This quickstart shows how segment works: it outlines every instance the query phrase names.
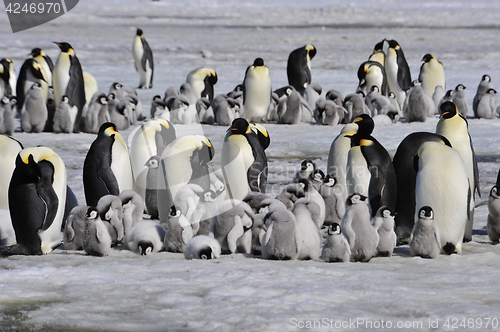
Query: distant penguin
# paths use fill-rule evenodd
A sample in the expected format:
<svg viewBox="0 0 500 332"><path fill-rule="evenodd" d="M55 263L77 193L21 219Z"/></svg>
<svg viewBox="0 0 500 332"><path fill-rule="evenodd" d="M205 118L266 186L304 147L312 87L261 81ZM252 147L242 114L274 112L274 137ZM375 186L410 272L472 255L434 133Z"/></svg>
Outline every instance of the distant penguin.
<svg viewBox="0 0 500 332"><path fill-rule="evenodd" d="M69 99L69 105L72 107L76 106L78 111L75 119L73 132L77 133L80 132L80 123L84 105L86 104L84 82L82 68L73 48L72 48L70 44L64 42L62 43L55 43L61 50L53 71L53 85L56 104L57 107L62 100L62 96L67 95Z"/></svg>
<svg viewBox="0 0 500 332"><path fill-rule="evenodd" d="M451 101L452 99L453 90L447 90L446 92L441 99L438 104L437 109L437 114L442 115L442 111L441 106L442 104L448 101Z"/></svg>
<svg viewBox="0 0 500 332"><path fill-rule="evenodd" d="M77 206L71 210L66 222L66 226L64 227L63 238L64 250L83 250L83 238L85 230L86 220L86 216L89 206Z"/></svg>
<svg viewBox="0 0 500 332"><path fill-rule="evenodd" d="M317 49L312 44L308 44L291 52L288 58L287 66L287 70L288 84L293 86L299 93L303 95L308 85L311 84L312 79L311 70L311 61L317 53Z"/></svg>
<svg viewBox="0 0 500 332"><path fill-rule="evenodd" d="M142 198L139 194L132 190L126 190L121 192L118 196L122 202L122 217L124 233L126 234L133 226L143 220L144 204Z"/></svg>
<svg viewBox="0 0 500 332"><path fill-rule="evenodd" d="M111 248L111 238L108 232L104 223L100 218L97 209L89 207L87 211L85 229L83 237L83 248L85 252L89 255L102 257L103 256L107 256Z"/></svg>
<svg viewBox="0 0 500 332"><path fill-rule="evenodd" d="M328 262L334 263L339 262L350 262L351 250L349 244L347 240L342 233L341 228L339 224L335 222L330 225L328 229L328 235L322 247L321 252L321 257L323 261Z"/></svg>
<svg viewBox="0 0 500 332"><path fill-rule="evenodd" d="M239 117L239 106L233 98L228 98L220 102L217 111L216 109L217 124L221 126L230 126L235 119Z"/></svg>
<svg viewBox="0 0 500 332"><path fill-rule="evenodd" d="M135 69L139 72L140 76L140 80L138 88L143 88L148 89L152 88L153 84L154 64L152 51L144 36L144 34L142 30L138 28L133 43L132 50L134 61Z"/></svg>
<svg viewBox="0 0 500 332"><path fill-rule="evenodd" d="M111 123L105 123L100 128L97 137L91 145L86 155L83 167L83 179L85 196L87 205L92 206L96 206L100 198L105 195L118 195L121 191L133 189L133 181L129 155L127 146L122 136L116 129L115 125Z"/></svg>
<svg viewBox="0 0 500 332"><path fill-rule="evenodd" d="M472 240L472 233L474 216L475 196L476 190L480 197L479 174L478 165L471 138L468 132L468 122L458 111L457 107L451 102L446 102L441 105L441 117L436 128L436 133L442 135L448 139L455 150L459 153L464 164L470 186L468 207L469 209L467 215L468 219L463 241L468 241ZM436 206L434 209L436 217L438 214ZM430 203L426 205L432 206Z"/></svg>
<svg viewBox="0 0 500 332"><path fill-rule="evenodd" d="M251 228L253 224L253 214L252 210L248 204L242 201L233 199L230 199L225 201L220 205L211 221L209 236L213 237L220 243L222 251L221 252L222 254L245 253L250 253L252 236Z"/></svg>
<svg viewBox="0 0 500 332"><path fill-rule="evenodd" d="M189 260L194 259L201 259L205 260L212 259L216 259L220 257L221 253L221 248L219 242L213 238L209 236L205 235L200 235L192 238L187 245L185 249L184 254L185 258Z"/></svg>
<svg viewBox="0 0 500 332"><path fill-rule="evenodd" d="M224 139L221 156L221 166L225 184L229 197L241 200L251 191L266 193L268 167L267 169L267 158L265 150L269 144L263 146L261 139L268 140L269 135L262 126L262 131L255 132L250 124L244 118L239 118L234 120Z"/></svg>
<svg viewBox="0 0 500 332"><path fill-rule="evenodd" d="M47 82L49 86L52 86L52 74L54 66L54 65L51 59L42 49L38 48L33 48L30 54L28 54L34 58L37 62L40 65L42 73Z"/></svg>
<svg viewBox="0 0 500 332"><path fill-rule="evenodd" d="M47 109L42 93L41 87L39 83L34 83L30 90L27 93L24 105L21 111L21 128L23 132L32 133L39 133L43 131L48 115Z"/></svg>
<svg viewBox="0 0 500 332"><path fill-rule="evenodd" d="M479 84L475 95L473 101L473 108L474 116L478 118L477 109L478 105L482 97L486 94L489 89L493 89L493 85L491 81L491 77L490 76L485 74L486 75L483 75L481 80Z"/></svg>
<svg viewBox="0 0 500 332"><path fill-rule="evenodd" d="M97 134L99 129L102 124L106 122L110 122L110 118L108 108L107 95L101 92L96 92L92 97L89 103L88 109L85 118L85 132L90 133Z"/></svg>
<svg viewBox="0 0 500 332"><path fill-rule="evenodd" d="M377 43L374 47L373 53L370 56L368 60L371 61L375 61L379 63L383 66L385 65L385 58L386 56L384 50L383 52L383 48L385 41L385 39L383 39L383 40Z"/></svg>
<svg viewBox="0 0 500 332"><path fill-rule="evenodd" d="M415 190L417 171L414 167L414 158L420 147L424 142L431 141L437 142L451 146L448 140L444 137L435 133L423 132L416 132L410 134L403 139L399 145L393 158L393 164L396 174L397 190L398 194L396 202L395 212L396 230L398 244L407 244L409 240L415 221Z"/></svg>
<svg viewBox="0 0 500 332"><path fill-rule="evenodd" d="M327 125L334 126L340 123L340 121L344 118L346 111L342 106L338 106L335 102L331 101L332 100L319 99L315 106L314 113L314 117L317 122L323 125Z"/></svg>
<svg viewBox="0 0 500 332"><path fill-rule="evenodd" d="M335 177L331 175L327 175L322 185L319 190L320 195L322 196L325 202L325 216L324 225L328 226L336 223L340 223L342 219L345 212L345 202L344 198L343 189L341 185L337 182Z"/></svg>
<svg viewBox="0 0 500 332"><path fill-rule="evenodd" d="M5 135L0 135L0 203L0 209L5 210L9 210L8 194L11 178L16 166L16 159L19 152L23 149L23 145L20 142L13 138Z"/></svg>
<svg viewBox="0 0 500 332"><path fill-rule="evenodd" d="M312 179L313 172L316 170L316 165L313 160L308 159L301 161L301 165L300 169L295 175L292 181L293 183L297 183L300 179Z"/></svg>
<svg viewBox="0 0 500 332"><path fill-rule="evenodd" d="M283 208L277 208L268 212L264 219L267 230L262 239L262 258L272 260L293 260L297 259L300 247L300 240L296 228L296 218L292 212Z"/></svg>
<svg viewBox="0 0 500 332"><path fill-rule="evenodd" d="M407 62L402 49L396 40L386 40L389 46L385 62L385 67L389 91L394 92L399 105L402 107L405 97L406 91L410 88L412 80L409 66Z"/></svg>
<svg viewBox="0 0 500 332"><path fill-rule="evenodd" d="M419 77L419 81L422 82L422 87L424 91L427 95L432 96L435 90L436 86L442 86L444 90L446 86L445 74L443 65L436 57L429 53L424 55L421 61L423 62L420 68Z"/></svg>
<svg viewBox="0 0 500 332"><path fill-rule="evenodd" d="M218 82L218 77L214 69L203 67L196 69L192 71L187 75L186 82L190 84L196 97L196 101L202 98L208 98L211 102L214 97L214 85Z"/></svg>
<svg viewBox="0 0 500 332"><path fill-rule="evenodd" d="M47 254L61 244L63 235L61 231L65 206L67 182L66 168L63 161L52 149L45 147L38 147L34 148L26 148L20 151L16 159L16 165L10 183L8 197L10 213L13 227L15 231L17 244L1 251L0 255L4 256L17 255L36 255Z"/></svg>
<svg viewBox="0 0 500 332"><path fill-rule="evenodd" d="M130 250L143 256L159 252L163 248L166 231L162 226L155 222L150 220L142 220L136 224L130 229L125 238L125 243Z"/></svg>
<svg viewBox="0 0 500 332"><path fill-rule="evenodd" d="M376 230L371 225L369 209L367 203L367 197L356 193L350 196L349 196L346 202L346 211L340 225L343 232L349 244L351 251L351 261L358 262L356 261L367 262L377 255L377 247L379 239L379 236Z"/></svg>
<svg viewBox="0 0 500 332"><path fill-rule="evenodd" d="M387 207L383 206L378 209L376 216L371 219L372 225L377 232L379 236L379 241L377 247L377 256L382 257L391 257L394 249L397 243L397 237L395 231L395 221L394 219L395 215L393 210Z"/></svg>
<svg viewBox="0 0 500 332"><path fill-rule="evenodd" d="M463 91L467 88L462 84L458 84L455 88L453 92L451 101L456 105L458 110L461 115L465 118L467 117L468 109L467 98L466 100L465 91Z"/></svg>
<svg viewBox="0 0 500 332"><path fill-rule="evenodd" d="M419 209L415 224L412 230L409 244L411 256L419 256L423 258L430 258L434 259L439 256L441 248L441 243L439 230L434 219L434 213L431 207L425 206Z"/></svg>
<svg viewBox="0 0 500 332"><path fill-rule="evenodd" d="M61 103L57 106L56 111L54 117L53 131L56 133L72 133L74 126L74 122L76 118L78 110L77 110L76 106L71 107L69 104L69 98L63 95Z"/></svg>
<svg viewBox="0 0 500 332"><path fill-rule="evenodd" d="M471 203L469 185L466 169L458 151L441 143L429 141L422 144L415 157L414 166L418 168L415 192L415 221L423 206L433 206L434 218L440 234L441 251L448 254L461 253L464 234L470 211L469 207Z"/></svg>
<svg viewBox="0 0 500 332"><path fill-rule="evenodd" d="M419 81L414 81L411 87L408 91L402 109L403 115L407 123L416 122L425 122L427 117L427 116L435 114L435 106L434 102L430 96L425 94Z"/></svg>
<svg viewBox="0 0 500 332"><path fill-rule="evenodd" d="M304 260L318 260L319 258L322 239L320 232L320 229L317 224L317 221L313 219L313 214L319 215L319 206L313 201L301 197L294 205L291 210L295 217L296 221L296 230L300 248L297 259Z"/></svg>
<svg viewBox="0 0 500 332"><path fill-rule="evenodd" d="M476 118L494 119L496 117L497 107L497 91L491 88L487 90L485 94L481 97L477 105L476 110Z"/></svg>
<svg viewBox="0 0 500 332"><path fill-rule="evenodd" d="M42 69L36 60L32 58L28 58L24 63L20 70L16 86L16 94L18 107L18 111L21 111L25 102L26 96L28 92L35 83L40 84L42 91L44 105L47 101L48 93L48 84L46 78L43 76Z"/></svg>
<svg viewBox="0 0 500 332"><path fill-rule="evenodd" d="M121 200L118 196L112 195L105 195L100 198L96 206L97 211L98 210L100 218L104 223L111 237L112 241L112 246L115 246L123 242L125 232L124 231L123 217L122 204Z"/></svg>
<svg viewBox="0 0 500 332"><path fill-rule="evenodd" d="M373 86L378 86L379 90L382 95L387 95L387 79L385 69L383 65L376 61L365 61L359 66L357 74L359 80L358 87L362 86L366 87L363 92L368 93Z"/></svg>
<svg viewBox="0 0 500 332"><path fill-rule="evenodd" d="M265 66L263 58L257 58L252 65L246 69L245 76L243 83L243 103L245 112L245 116L248 121L255 122L261 122L265 121L271 100L272 87L271 86L271 80L268 67Z"/></svg>
<svg viewBox="0 0 500 332"><path fill-rule="evenodd" d="M490 191L487 207L488 206L487 228L488 235L491 241L495 244L499 242L500 236L500 183L500 171L495 185Z"/></svg>

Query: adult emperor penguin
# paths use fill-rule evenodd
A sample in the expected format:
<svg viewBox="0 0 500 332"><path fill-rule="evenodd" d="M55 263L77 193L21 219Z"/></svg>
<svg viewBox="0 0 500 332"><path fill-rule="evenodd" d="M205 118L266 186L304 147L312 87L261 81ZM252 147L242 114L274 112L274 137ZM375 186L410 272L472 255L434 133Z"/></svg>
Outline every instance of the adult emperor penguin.
<svg viewBox="0 0 500 332"><path fill-rule="evenodd" d="M321 256L322 260L326 262L350 262L351 250L349 244L347 240L342 233L340 225L337 223L332 223L328 229L328 235L322 247Z"/></svg>
<svg viewBox="0 0 500 332"><path fill-rule="evenodd" d="M138 28L133 43L132 50L134 61L135 69L139 72L140 76L140 80L138 88L143 88L148 89L152 88L153 84L154 64L152 51L144 36L142 29Z"/></svg>
<svg viewBox="0 0 500 332"><path fill-rule="evenodd" d="M476 95L474 96L473 103L473 110L475 117L478 117L477 112L477 108L480 101L483 95L485 95L489 89L493 89L493 85L491 81L491 77L490 76L485 74L486 75L483 75L481 80L477 88Z"/></svg>
<svg viewBox="0 0 500 332"><path fill-rule="evenodd" d="M409 244L411 256L419 256L423 258L436 258L439 256L441 248L441 243L439 229L434 220L434 212L430 206L424 206L419 210L417 219L412 231Z"/></svg>
<svg viewBox="0 0 500 332"><path fill-rule="evenodd" d="M415 192L415 221L421 208L428 205L434 210L434 218L440 234L441 252L449 254L455 253L461 253L464 234L471 210L469 206L471 202L469 184L466 168L457 150L441 143L429 141L421 144L414 161L415 168L418 169Z"/></svg>
<svg viewBox="0 0 500 332"><path fill-rule="evenodd" d="M412 80L409 66L407 62L402 49L396 40L386 40L389 46L385 62L385 66L389 91L392 91L396 96L399 105L402 107L405 97L406 91L410 88Z"/></svg>
<svg viewBox="0 0 500 332"><path fill-rule="evenodd" d="M437 142L451 146L450 142L444 137L435 133L423 132L416 132L410 134L403 139L399 145L393 158L393 164L396 174L398 196L397 197L395 211L396 232L398 241L398 244L407 244L409 240L411 232L413 228L415 219L415 190L417 171L414 167L414 158L420 147L424 142L431 141Z"/></svg>
<svg viewBox="0 0 500 332"><path fill-rule="evenodd" d="M33 57L37 62L40 65L42 73L46 80L49 86L52 86L52 74L54 66L54 65L51 59L42 49L38 48L34 48L29 55Z"/></svg>
<svg viewBox="0 0 500 332"><path fill-rule="evenodd" d="M266 193L268 168L267 170L267 159L265 150L258 135L252 129L251 125L244 118L239 118L234 120L224 139L221 156L221 166L228 197L241 200L251 191ZM267 131L263 132L259 131L260 134L268 138Z"/></svg>
<svg viewBox="0 0 500 332"><path fill-rule="evenodd" d="M75 119L73 132L77 133L80 132L80 121L82 116L83 108L86 103L85 94L85 90L83 74L81 65L76 55L74 50L69 43L63 42L59 43L55 42L59 47L61 51L58 58L53 71L52 85L53 84L56 106L58 106L62 100L63 95L69 96L69 104L71 107L76 106L78 111Z"/></svg>
<svg viewBox="0 0 500 332"><path fill-rule="evenodd" d="M359 68L357 74L359 82L358 87L364 86L367 88L363 91L366 95L373 86L378 86L379 90L382 95L387 95L387 80L386 73L385 69L383 65L376 61L366 61L361 64Z"/></svg>
<svg viewBox="0 0 500 332"><path fill-rule="evenodd" d="M302 47L295 50L291 52L288 58L287 66L287 70L288 84L293 86L301 95L303 95L307 86L311 83L312 78L311 71L311 66L310 61L313 59L317 52L317 50L313 44L307 44Z"/></svg>
<svg viewBox="0 0 500 332"><path fill-rule="evenodd" d="M488 235L491 241L495 244L499 242L500 236L500 175L500 170L497 176L496 184L491 188L487 205L488 207L487 228Z"/></svg>
<svg viewBox="0 0 500 332"><path fill-rule="evenodd" d="M386 56L384 50L383 52L383 48L385 41L385 39L383 39L383 40L377 43L374 47L373 53L370 56L368 60L371 61L375 61L379 63L383 66L385 66L385 60Z"/></svg>
<svg viewBox="0 0 500 332"><path fill-rule="evenodd" d="M436 86L442 86L444 90L446 88L446 84L444 68L441 62L437 60L437 58L431 54L427 53L421 60L423 62L420 68L419 76L419 80L422 84L422 88L427 95L432 96L435 90Z"/></svg>
<svg viewBox="0 0 500 332"><path fill-rule="evenodd" d="M120 192L133 189L133 179L128 149L123 137L117 130L113 123L104 123L99 130L97 137L91 145L85 159L83 167L83 177L84 189L86 200L88 206L96 206L100 198L105 195L119 195Z"/></svg>
<svg viewBox="0 0 500 332"><path fill-rule="evenodd" d="M1 256L19 255L36 255L47 254L62 243L62 234L61 229L65 207L67 183L66 169L63 161L52 149L45 147L37 147L33 148L26 148L20 151L16 159L16 164L9 187L9 208L12 222L16 235L17 244L1 251Z"/></svg>
<svg viewBox="0 0 500 332"><path fill-rule="evenodd" d="M253 122L263 122L266 118L271 100L272 89L271 84L271 80L268 67L265 66L263 58L257 58L252 65L248 67L245 73L245 77L243 83L243 102L246 120Z"/></svg>
<svg viewBox="0 0 500 332"><path fill-rule="evenodd" d="M458 111L456 105L451 102L446 102L441 105L441 117L437 125L436 133L446 137L450 142L452 146L460 155L466 170L470 186L469 198L470 198L467 224L464 236L464 241L468 241L472 240L472 230L474 217L475 195L476 190L480 197L479 174L476 156L473 147L472 140L468 132L468 125L467 121ZM435 212L437 213L434 207Z"/></svg>
<svg viewBox="0 0 500 332"><path fill-rule="evenodd" d="M16 158L18 154L23 148L23 146L20 142L13 138L5 135L0 135L0 163L1 167L0 178L0 209L5 210L9 210L8 195L8 190L12 175L14 171L16 164Z"/></svg>
<svg viewBox="0 0 500 332"><path fill-rule="evenodd" d="M8 58L4 58L0 60L0 99L4 96L10 97L14 94L16 87L16 78L14 65L12 60Z"/></svg>
<svg viewBox="0 0 500 332"><path fill-rule="evenodd" d="M192 88L197 100L201 98L208 98L211 102L214 97L214 85L218 82L218 77L214 69L203 67L196 69L192 71L187 75L186 82L190 84Z"/></svg>
<svg viewBox="0 0 500 332"><path fill-rule="evenodd" d="M29 57L23 64L20 70L19 75L17 80L16 91L18 110L20 112L25 102L26 96L29 90L30 90L34 83L39 83L41 87L46 88L43 92L44 100L45 104L47 102L48 92L48 85L46 80L43 75L41 67L35 59Z"/></svg>

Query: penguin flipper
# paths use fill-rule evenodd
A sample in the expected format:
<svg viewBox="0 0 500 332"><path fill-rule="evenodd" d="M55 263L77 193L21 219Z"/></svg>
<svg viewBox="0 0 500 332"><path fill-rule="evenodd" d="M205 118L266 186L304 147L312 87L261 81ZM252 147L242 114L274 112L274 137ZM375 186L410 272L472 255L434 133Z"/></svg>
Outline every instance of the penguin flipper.
<svg viewBox="0 0 500 332"><path fill-rule="evenodd" d="M45 216L41 230L47 230L52 224L57 213L59 202L58 197L52 185L52 180L54 172L54 167L50 162L46 161L42 161L38 163L40 172L40 178L37 185L37 193L44 202L46 206Z"/></svg>
<svg viewBox="0 0 500 332"><path fill-rule="evenodd" d="M110 166L108 165L101 165L103 166L97 168L96 172L97 178L101 181L105 188L107 192L107 194L115 195L119 195L119 186L116 178Z"/></svg>
<svg viewBox="0 0 500 332"><path fill-rule="evenodd" d="M232 254L237 252L237 247L236 243L239 238L244 234L243 224L241 219L242 218L237 215L235 216L234 217L234 225L230 232L229 232L227 236L227 240L228 246Z"/></svg>
<svg viewBox="0 0 500 332"><path fill-rule="evenodd" d="M401 60L398 59L398 65L397 78L398 84L403 91L407 91L411 86L411 75L409 67L407 62L403 54L401 52ZM398 54L399 58L400 54Z"/></svg>
<svg viewBox="0 0 500 332"><path fill-rule="evenodd" d="M143 47L144 50L142 59L141 60L141 64L142 68L146 73L147 68L146 64L149 59L149 64L152 71L154 69L153 58L152 52L147 41L143 38L141 38L141 40Z"/></svg>
<svg viewBox="0 0 500 332"><path fill-rule="evenodd" d="M73 131L77 133L80 132L80 121L83 108L86 102L84 86L84 81L83 74L80 62L76 56L71 56L71 62L70 79L67 87L66 94L69 99L69 106L77 106L78 112L75 121Z"/></svg>
<svg viewBox="0 0 500 332"><path fill-rule="evenodd" d="M267 229L267 230L264 235L262 239L262 246L266 246L270 239L272 234L273 228L274 223L271 223Z"/></svg>
<svg viewBox="0 0 500 332"><path fill-rule="evenodd" d="M255 161L250 167L247 172L247 180L251 191L256 192L265 192L265 186L266 185L262 186L263 183L267 183L267 175L265 174L265 170L263 171L262 169L261 162Z"/></svg>
<svg viewBox="0 0 500 332"><path fill-rule="evenodd" d="M475 187L470 189L472 190L472 195L473 197L476 190L480 198L481 196L481 195L479 183L479 173L477 159L472 143L472 139L471 139L470 135L469 135L471 150L472 155L473 159L473 167L474 175Z"/></svg>

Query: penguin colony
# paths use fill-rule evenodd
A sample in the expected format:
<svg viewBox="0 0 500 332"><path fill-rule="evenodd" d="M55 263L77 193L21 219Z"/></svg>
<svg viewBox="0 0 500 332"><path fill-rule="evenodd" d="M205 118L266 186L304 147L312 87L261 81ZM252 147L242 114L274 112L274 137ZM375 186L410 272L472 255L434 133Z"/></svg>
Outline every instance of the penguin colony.
<svg viewBox="0 0 500 332"><path fill-rule="evenodd" d="M136 89L114 82L107 93L100 91L92 75L83 71L74 49L68 42L55 42L61 51L55 65L42 49L35 47L21 68L14 88L14 63L8 58L0 59L0 134L14 135L16 131L70 133L84 132L97 135L86 155L83 171L86 204L79 205L67 184L65 164L50 147L25 148L10 136L0 135L0 148L3 167L0 198L3 210L10 210L11 228L0 227L0 252L2 256L47 254L55 249L82 250L93 256L107 256L112 247L124 247L143 256L164 251L184 253L186 259L212 259L224 254L244 253L274 260L322 260L326 262L368 262L374 257L391 257L396 245L408 245L410 255L436 259L441 254L461 253L463 242L471 241L476 191L480 195L477 164L466 118L468 108L462 83L446 92L444 65L432 54L424 54L418 79L413 81L403 50L397 41L384 39L375 45L373 53L359 66L357 91L344 97L336 90L325 91L312 81L311 61L319 51L310 43L291 52L287 64L288 85L273 91L268 68L262 58L258 58L247 68L242 83L226 94L214 95L214 88L219 78L213 69L203 67L192 70L179 88L168 87L164 96L153 96L149 119L145 116ZM266 192L268 169L266 150L272 141L263 123L296 125L302 122L344 127L331 144L326 173L316 167L314 160L304 160L291 182L276 196ZM372 134L374 127L399 122L422 122L440 116L435 133L414 132L402 141L393 158ZM210 172L208 164L216 154L211 141L203 135L177 136L174 126L194 123L228 126L222 149L221 170ZM141 29L137 29L132 48L135 67L141 77L138 88L151 89L153 82L153 54ZM483 75L472 106L475 118L497 118L496 94L489 76ZM490 240L497 244L500 238L500 172L489 198L487 227ZM134 126L128 146L119 132ZM16 110L20 126L15 128Z"/></svg>

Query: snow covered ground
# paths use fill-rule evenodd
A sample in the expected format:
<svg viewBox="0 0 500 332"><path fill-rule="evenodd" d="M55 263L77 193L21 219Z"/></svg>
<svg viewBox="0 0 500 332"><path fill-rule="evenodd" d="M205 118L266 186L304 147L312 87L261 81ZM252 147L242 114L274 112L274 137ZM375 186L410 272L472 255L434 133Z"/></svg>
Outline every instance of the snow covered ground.
<svg viewBox="0 0 500 332"><path fill-rule="evenodd" d="M500 311L498 277L500 270L500 246L490 245L485 231L487 208L483 205L476 208L473 241L464 245L462 255L442 256L435 260L411 258L407 247L399 247L392 258L376 258L367 263L330 264L312 261L275 262L244 255L228 255L214 261L188 261L180 254L163 253L142 257L125 250L113 250L109 256L100 258L86 256L81 252L56 251L43 257L12 257L0 260L0 330L119 331L221 331L372 330L441 331L498 329ZM488 1L422 1L416 2L359 0L349 1L277 1L125 0L85 0L63 17L34 29L12 35L5 13L0 13L0 58L11 57L18 70L32 48L41 46L55 61L59 51L52 41L67 41L74 47L84 69L95 76L103 92L114 82L135 86L139 80L133 68L131 48L136 27L142 27L155 55L155 77L153 89L138 91L147 115L151 99L156 94L162 95L168 86L179 87L191 70L203 66L214 67L219 77L215 93L227 93L242 81L246 67L257 57L262 57L270 69L274 89L286 84L286 63L289 52L308 43L315 44L319 52L312 61L312 80L328 90L334 88L346 95L356 89L358 65L367 59L376 43L385 37L398 40L405 53L415 79L418 75L421 57L426 53L433 53L445 65L448 90L464 83L470 109L476 88L483 74L490 74L495 85L500 78L500 36L498 32L499 3ZM302 159L311 158L324 170L330 145L342 127L326 127L310 124L288 126L266 125L272 142L267 152L270 170L268 191L276 193L291 180ZM68 182L82 205L84 201L82 178L83 159L95 136L88 134L28 134L17 132L13 135L26 146L47 145L62 157L68 169ZM469 119L469 128L479 163L481 195L477 202L486 200L500 167L500 120ZM393 155L401 139L413 131L435 131L437 118L423 123L398 123L390 127L377 127L373 134ZM214 126L176 126L179 135L202 131L213 143L217 153L211 164L212 169L218 169L223 137L227 128ZM122 133L126 139L132 128Z"/></svg>

